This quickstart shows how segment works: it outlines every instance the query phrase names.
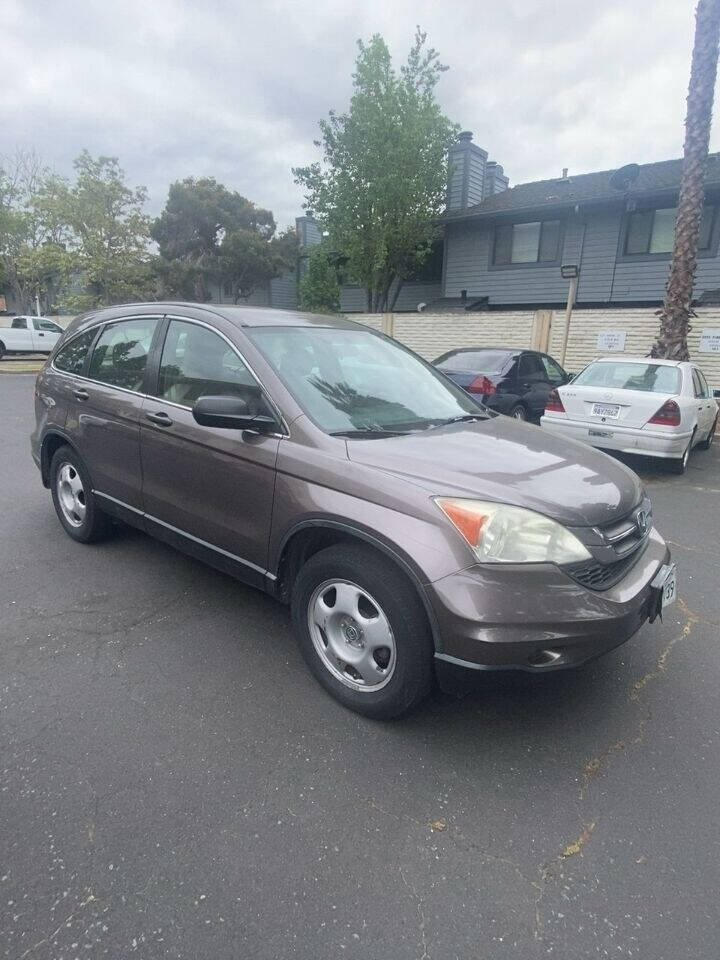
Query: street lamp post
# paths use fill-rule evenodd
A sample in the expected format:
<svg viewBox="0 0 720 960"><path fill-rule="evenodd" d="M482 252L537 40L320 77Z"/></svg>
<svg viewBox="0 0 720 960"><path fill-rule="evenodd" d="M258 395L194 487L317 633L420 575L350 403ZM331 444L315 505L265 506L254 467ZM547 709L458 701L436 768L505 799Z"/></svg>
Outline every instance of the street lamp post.
<svg viewBox="0 0 720 960"><path fill-rule="evenodd" d="M563 264L561 267L561 276L565 279L569 279L569 285L565 318L565 324L560 362L563 367L565 366L566 357L572 313L576 298L579 278L579 264Z"/></svg>

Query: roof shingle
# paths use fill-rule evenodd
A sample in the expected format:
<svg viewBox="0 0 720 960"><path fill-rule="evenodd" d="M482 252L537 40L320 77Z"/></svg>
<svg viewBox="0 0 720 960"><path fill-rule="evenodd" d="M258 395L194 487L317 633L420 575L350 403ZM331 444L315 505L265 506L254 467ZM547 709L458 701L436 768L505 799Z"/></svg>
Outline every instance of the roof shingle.
<svg viewBox="0 0 720 960"><path fill-rule="evenodd" d="M620 200L625 196L636 196L678 190L680 183L682 167L681 158L640 165L638 176L627 192L614 188L609 181L615 170L609 170L573 176L520 184L486 198L479 203L467 208L446 213L444 219L451 220L530 210L546 207L573 206L578 203ZM708 155L706 184L720 184L720 152Z"/></svg>

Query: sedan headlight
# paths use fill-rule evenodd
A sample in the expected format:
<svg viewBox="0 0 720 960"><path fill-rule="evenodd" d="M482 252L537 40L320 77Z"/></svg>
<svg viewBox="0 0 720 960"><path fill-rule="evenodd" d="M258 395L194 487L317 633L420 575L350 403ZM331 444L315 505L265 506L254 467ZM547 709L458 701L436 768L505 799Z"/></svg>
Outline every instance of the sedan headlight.
<svg viewBox="0 0 720 960"><path fill-rule="evenodd" d="M435 498L435 502L471 547L479 561L489 563L544 563L566 564L591 559L591 554L576 536L558 522L531 510L492 502L455 498Z"/></svg>

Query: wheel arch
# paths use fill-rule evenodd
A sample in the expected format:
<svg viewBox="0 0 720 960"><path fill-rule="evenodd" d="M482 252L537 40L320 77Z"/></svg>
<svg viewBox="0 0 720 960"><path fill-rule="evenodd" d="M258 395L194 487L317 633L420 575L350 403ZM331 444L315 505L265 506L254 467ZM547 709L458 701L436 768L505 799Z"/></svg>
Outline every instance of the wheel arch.
<svg viewBox="0 0 720 960"><path fill-rule="evenodd" d="M50 484L50 466L55 453L61 446L69 446L79 457L80 455L75 446L69 438L58 430L51 430L46 433L42 440L40 455L40 463L41 477L44 487L49 488Z"/></svg>
<svg viewBox="0 0 720 960"><path fill-rule="evenodd" d="M388 558L402 573L411 585L421 601L430 626L435 650L441 650L439 630L433 610L425 590L421 576L411 560L393 546L367 530L340 520L322 519L301 521L286 533L279 550L274 593L283 603L289 603L293 583L302 565L321 549L341 543L358 543L367 546Z"/></svg>

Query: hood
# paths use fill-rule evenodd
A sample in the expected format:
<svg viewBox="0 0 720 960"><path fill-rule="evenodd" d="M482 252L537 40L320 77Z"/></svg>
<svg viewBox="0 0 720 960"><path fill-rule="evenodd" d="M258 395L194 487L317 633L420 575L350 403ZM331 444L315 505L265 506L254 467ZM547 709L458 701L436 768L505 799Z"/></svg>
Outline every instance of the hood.
<svg viewBox="0 0 720 960"><path fill-rule="evenodd" d="M616 460L587 445L567 439L532 425L499 416L485 421L455 424L398 437L347 441L348 455L352 461L402 477L427 489L430 495L474 497L529 508L571 526L604 524L627 514L642 498L642 485L635 473Z"/></svg>

